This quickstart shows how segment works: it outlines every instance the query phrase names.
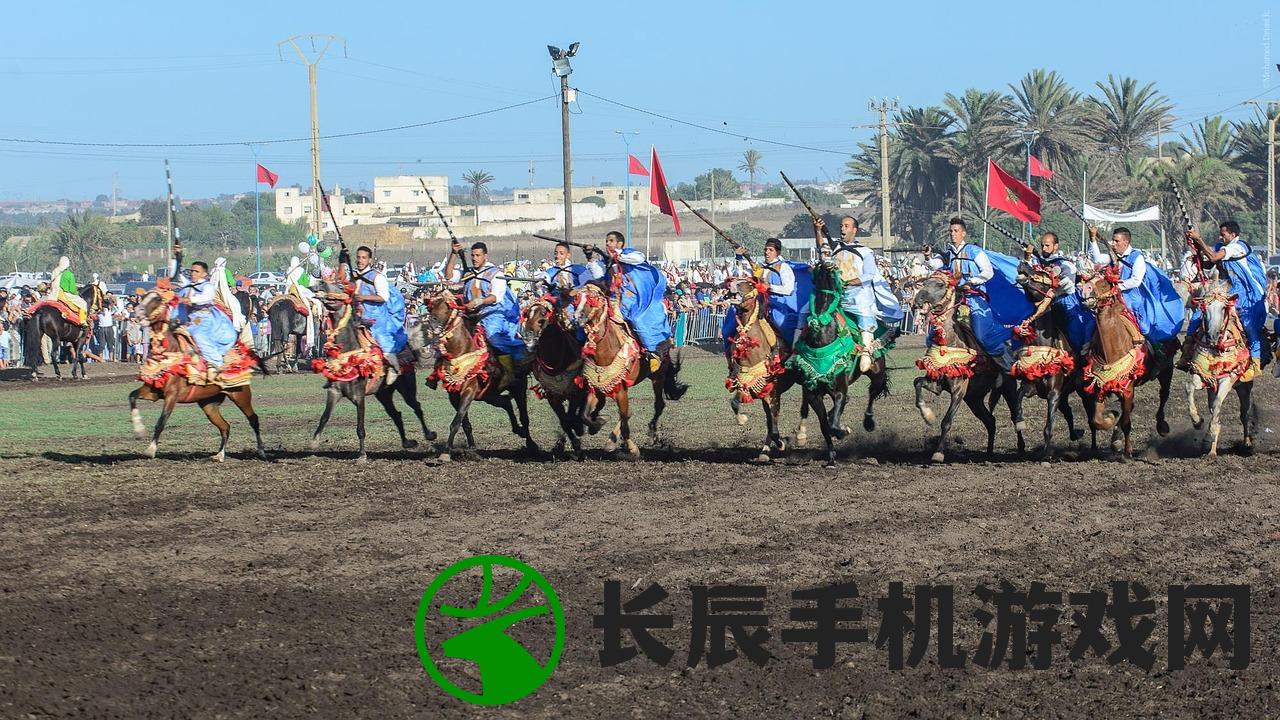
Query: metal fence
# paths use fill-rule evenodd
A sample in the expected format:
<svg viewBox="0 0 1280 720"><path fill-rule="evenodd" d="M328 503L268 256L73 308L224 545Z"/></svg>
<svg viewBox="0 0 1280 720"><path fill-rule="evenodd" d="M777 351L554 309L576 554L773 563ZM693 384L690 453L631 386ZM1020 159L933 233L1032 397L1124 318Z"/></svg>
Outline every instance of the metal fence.
<svg viewBox="0 0 1280 720"><path fill-rule="evenodd" d="M725 312L712 312L705 309L701 309L684 314L684 324L683 333L680 332L681 322L679 315L673 324L673 332L678 342L684 345L719 345L722 341L722 328Z"/></svg>

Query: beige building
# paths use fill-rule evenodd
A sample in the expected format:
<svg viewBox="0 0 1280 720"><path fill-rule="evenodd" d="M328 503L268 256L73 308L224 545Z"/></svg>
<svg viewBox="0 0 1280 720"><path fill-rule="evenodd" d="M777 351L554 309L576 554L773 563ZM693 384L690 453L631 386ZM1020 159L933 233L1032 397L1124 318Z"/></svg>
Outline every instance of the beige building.
<svg viewBox="0 0 1280 720"><path fill-rule="evenodd" d="M346 202L339 187L335 186L330 197L333 213L342 227L351 225L390 224L418 226L431 224L435 214L427 194L421 187L425 184L443 213L453 221L458 210L449 205L448 176L379 176L374 178L374 187L368 202L350 203ZM286 223L296 222L300 219L310 222L313 205L310 193L303 193L299 187L276 188L276 204L275 213L278 219ZM325 233L334 230L326 212L322 219Z"/></svg>
<svg viewBox="0 0 1280 720"><path fill-rule="evenodd" d="M571 189L572 201L577 204L589 197L598 197L608 205L626 205L626 186L596 186L594 187L575 187ZM513 204L544 204L563 203L564 197L563 187L548 187L546 188L518 188L513 193ZM633 215L637 214L635 208L643 202L647 202L649 197L649 188L645 185L631 185Z"/></svg>

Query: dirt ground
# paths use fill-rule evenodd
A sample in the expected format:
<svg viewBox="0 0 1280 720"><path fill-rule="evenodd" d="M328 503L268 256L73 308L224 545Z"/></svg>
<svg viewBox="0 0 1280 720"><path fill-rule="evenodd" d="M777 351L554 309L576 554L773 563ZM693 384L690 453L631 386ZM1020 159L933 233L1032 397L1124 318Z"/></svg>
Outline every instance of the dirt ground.
<svg viewBox="0 0 1280 720"><path fill-rule="evenodd" d="M1173 436L1155 439L1151 388L1140 393L1136 459L1098 458L1060 438L1064 459L1050 465L1014 452L1008 417L1002 415L995 459L984 458L976 423L963 416L957 455L948 466L928 463L932 434L911 405L910 349L895 354L894 394L877 405L878 430L844 440L839 468L828 471L802 453L768 466L750 465L764 428L757 409L740 429L724 407L723 362L707 355L685 365L694 389L662 419L663 446L645 448L642 462L606 459L595 436L586 463L527 459L492 408L477 409L479 457L440 465L427 450L401 451L387 420L371 409L372 463L355 465L350 410L340 414L317 457L305 451L305 437L321 407L315 378L266 378L254 383L272 460L255 461L244 418L233 417L232 458L220 466L208 462L215 434L195 409L180 407L154 461L140 459L122 400L129 382L0 384L0 453L0 717L869 717L1280 717L1280 480L1273 420L1280 384L1267 375L1255 393L1263 405L1258 452L1237 455L1238 424L1224 423L1225 457L1200 459L1178 379L1170 409ZM412 621L423 591L437 573L457 560L484 553L508 554L529 563L548 579L564 605L568 642L558 670L540 690L516 703L492 709L465 705L431 683L416 655ZM1152 671L1098 657L1066 658L1079 632L1065 606L1049 670L977 668L972 660L983 630L973 587L1005 580L1024 590L1035 580L1057 591L1108 590L1112 580L1141 582L1155 601ZM892 582L955 586L955 641L970 660L963 669L940 669L935 637L919 667L889 671L887 652L868 642L838 645L832 669L812 669L812 646L781 643L793 591L834 581L858 583L864 626L873 642L882 616L875 603ZM1251 665L1234 671L1222 651L1167 670L1167 585L1250 584ZM721 667L687 669L693 585L766 585L771 659L763 669L741 657ZM601 668L602 634L592 626L607 580L621 580L624 601L655 581L672 594L654 610L674 614L674 629L654 631L676 654L667 668L640 657L617 667ZM423 390L431 426L441 431L448 420L442 395ZM551 444L550 412L531 399L539 443ZM1030 447L1038 448L1043 402L1028 405ZM79 413L70 429L49 419L59 412ZM784 400L794 424L796 399Z"/></svg>

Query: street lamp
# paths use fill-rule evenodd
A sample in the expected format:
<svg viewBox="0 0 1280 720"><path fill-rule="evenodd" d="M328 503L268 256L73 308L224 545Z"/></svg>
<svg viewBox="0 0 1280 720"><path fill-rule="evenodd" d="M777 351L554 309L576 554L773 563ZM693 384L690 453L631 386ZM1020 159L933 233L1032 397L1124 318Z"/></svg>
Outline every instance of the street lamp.
<svg viewBox="0 0 1280 720"><path fill-rule="evenodd" d="M574 101L577 93L568 86L568 76L573 72L568 58L575 57L580 46L580 42L573 42L566 51L551 45L547 46L552 62L553 73L560 78L561 93L564 211L565 227L565 241L571 241L572 227L571 167L569 123L569 104Z"/></svg>

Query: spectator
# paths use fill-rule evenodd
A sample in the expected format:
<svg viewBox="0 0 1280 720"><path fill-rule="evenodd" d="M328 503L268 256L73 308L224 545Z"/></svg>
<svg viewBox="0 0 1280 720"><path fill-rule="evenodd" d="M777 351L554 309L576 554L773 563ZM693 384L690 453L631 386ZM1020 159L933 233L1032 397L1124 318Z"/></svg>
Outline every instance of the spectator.
<svg viewBox="0 0 1280 720"><path fill-rule="evenodd" d="M0 320L0 370L5 369L9 366L9 357L10 343L11 325L7 320Z"/></svg>
<svg viewBox="0 0 1280 720"><path fill-rule="evenodd" d="M99 312L97 320L97 328L95 334L97 354L103 362L111 361L114 347L115 332L114 303L108 302L106 306Z"/></svg>

